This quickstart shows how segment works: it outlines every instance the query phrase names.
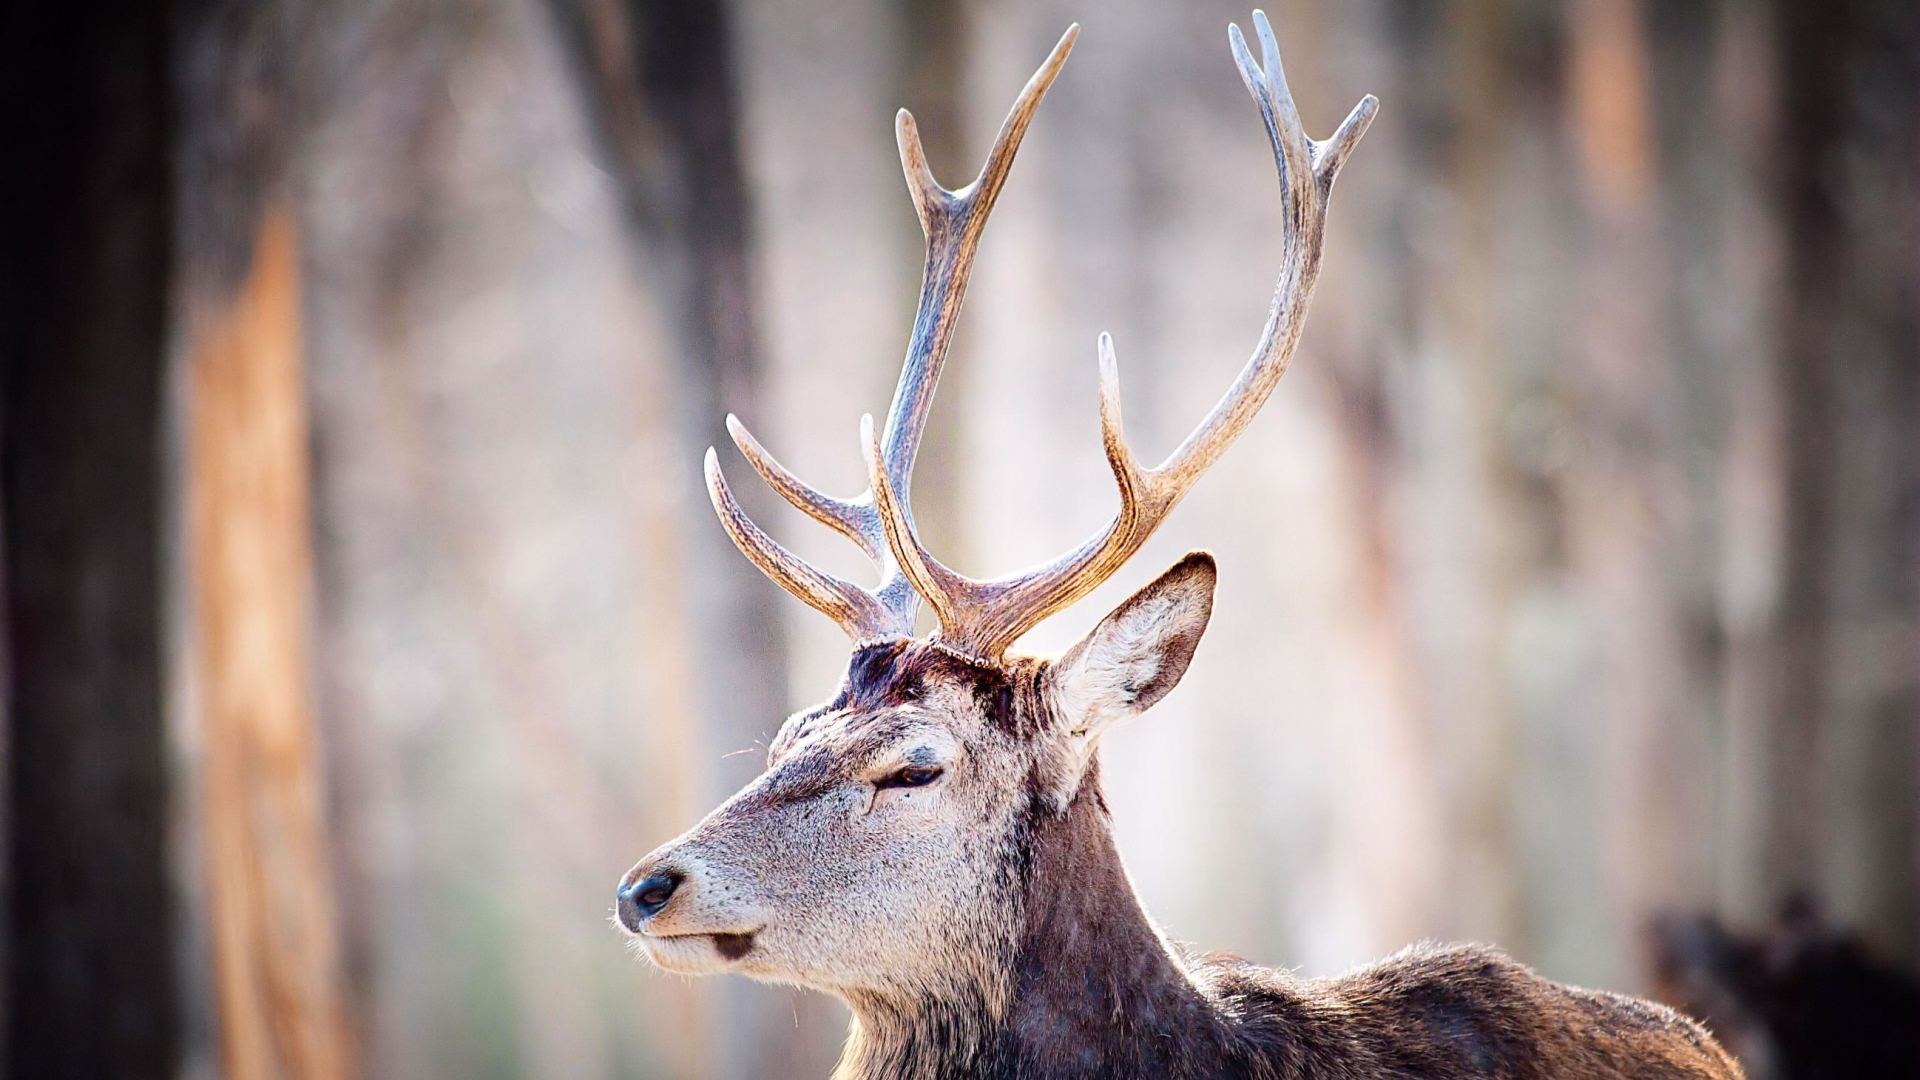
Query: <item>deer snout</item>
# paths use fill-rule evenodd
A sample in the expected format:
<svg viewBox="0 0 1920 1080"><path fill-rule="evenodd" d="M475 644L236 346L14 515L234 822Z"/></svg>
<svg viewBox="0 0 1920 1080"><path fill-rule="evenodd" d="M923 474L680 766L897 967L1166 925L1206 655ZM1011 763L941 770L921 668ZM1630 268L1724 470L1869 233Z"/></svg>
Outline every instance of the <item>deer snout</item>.
<svg viewBox="0 0 1920 1080"><path fill-rule="evenodd" d="M616 892L617 914L620 924L630 932L639 933L645 923L668 904L684 879L678 871L660 869L650 870L643 864L630 871L622 881Z"/></svg>

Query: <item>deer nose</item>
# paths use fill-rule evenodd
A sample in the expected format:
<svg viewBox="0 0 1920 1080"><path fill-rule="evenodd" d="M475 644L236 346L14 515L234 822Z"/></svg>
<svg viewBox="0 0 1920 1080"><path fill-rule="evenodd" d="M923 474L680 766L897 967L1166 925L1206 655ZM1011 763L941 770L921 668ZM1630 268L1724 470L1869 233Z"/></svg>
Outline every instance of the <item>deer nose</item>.
<svg viewBox="0 0 1920 1080"><path fill-rule="evenodd" d="M682 881L682 875L671 871L657 871L640 880L620 888L617 893L617 909L620 922L628 931L639 932L643 922L665 907Z"/></svg>

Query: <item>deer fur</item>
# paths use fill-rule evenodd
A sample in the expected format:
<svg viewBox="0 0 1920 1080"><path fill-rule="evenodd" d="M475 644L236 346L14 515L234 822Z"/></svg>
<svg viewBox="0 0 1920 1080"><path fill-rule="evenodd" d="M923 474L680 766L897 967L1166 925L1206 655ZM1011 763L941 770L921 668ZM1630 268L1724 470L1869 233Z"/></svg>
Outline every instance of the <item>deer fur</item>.
<svg viewBox="0 0 1920 1080"><path fill-rule="evenodd" d="M850 1077L1431 1077L1735 1078L1740 1070L1699 1025L1660 1005L1551 983L1490 948L1421 945L1334 979L1308 980L1218 954L1195 954L1169 941L1142 910L1116 850L1091 739L1165 695L1183 672L1208 618L1216 573L1211 556L1193 553L1113 613L1058 662L1019 655L987 666L925 641L883 643L857 650L837 696L783 724L764 775L700 824L634 867L625 885L671 865L693 882L650 921L631 928L647 955L665 969L693 973L732 972L834 992L853 1009L854 1024L837 1076ZM938 762L945 773L928 788L874 790L872 780L904 761Z"/></svg>

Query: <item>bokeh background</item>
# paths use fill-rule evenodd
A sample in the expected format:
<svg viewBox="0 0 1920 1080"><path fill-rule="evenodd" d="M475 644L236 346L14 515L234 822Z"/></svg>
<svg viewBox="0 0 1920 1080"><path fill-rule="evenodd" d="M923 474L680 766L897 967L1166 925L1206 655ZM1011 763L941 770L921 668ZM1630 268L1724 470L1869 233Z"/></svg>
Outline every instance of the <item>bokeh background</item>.
<svg viewBox="0 0 1920 1080"><path fill-rule="evenodd" d="M1102 523L1115 502L1096 439L1094 334L1116 334L1135 443L1155 459L1204 415L1257 338L1277 264L1279 192L1265 138L1224 43L1242 3L586 0L158 0L143 4L14 5L0 24L6 129L0 319L6 665L5 1042L14 1076L811 1076L830 1067L845 1021L838 1004L793 990L660 976L632 958L608 924L615 878L754 774L783 715L832 691L847 647L832 625L775 589L732 550L705 503L698 458L712 443L763 523L830 569L865 574L850 546L758 492L720 427L732 410L803 476L840 493L862 486L856 418L885 409L912 313L921 242L893 149L891 111L910 105L949 187L971 176L1013 95L1071 19L1085 32L1031 132L985 241L914 489L929 543L958 568L995 574L1054 555ZM1884 964L1920 962L1920 27L1907 1L1279 0L1272 15L1310 131L1324 136L1365 91L1384 108L1339 184L1323 278L1298 360L1263 414L1124 573L1027 641L1058 649L1187 548L1213 548L1223 572L1212 632L1180 691L1105 747L1115 826L1143 899L1175 937L1326 975L1424 937L1489 939L1553 977L1641 993L1656 988L1646 926L1664 912L1758 928L1797 895Z"/></svg>

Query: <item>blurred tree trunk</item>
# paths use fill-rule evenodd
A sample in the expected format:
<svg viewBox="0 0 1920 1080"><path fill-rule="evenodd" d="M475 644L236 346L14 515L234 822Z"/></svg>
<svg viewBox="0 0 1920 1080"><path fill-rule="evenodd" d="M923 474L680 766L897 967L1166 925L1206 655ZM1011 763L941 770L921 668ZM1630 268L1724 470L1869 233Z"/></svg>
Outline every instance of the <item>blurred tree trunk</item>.
<svg viewBox="0 0 1920 1080"><path fill-rule="evenodd" d="M0 354L0 422L7 620L6 885L4 1068L18 1077L170 1077L176 1068L175 899L167 874L167 790L161 697L162 499L161 414L170 258L166 5L105 4L78 8L11 4L1 23L9 166L0 172Z"/></svg>
<svg viewBox="0 0 1920 1080"><path fill-rule="evenodd" d="M351 1072L330 867L327 855L308 686L308 590L312 574L308 541L306 425L301 373L295 231L284 208L262 218L251 271L225 312L210 313L190 347L192 398L188 457L189 523L204 738L204 843L224 1068L231 1077L341 1078Z"/></svg>
<svg viewBox="0 0 1920 1080"><path fill-rule="evenodd" d="M687 822L729 793L718 758L764 737L787 711L785 648L777 605L782 595L736 554L710 515L697 457L699 447L727 445L723 416L751 411L760 364L749 237L751 210L742 162L736 67L727 5L708 0L553 0L562 40L571 54L589 122L623 201L641 280L657 294L677 375L672 410L688 456L670 480L681 496L665 503L675 515L654 525L674 538L679 571L648 618L663 635L680 622L677 645L656 653L656 692L684 700L687 709L657 713L693 730L660 730L663 753L655 780ZM785 1071L786 1047L798 1038L792 1014L749 986L725 985L714 989L732 1023L723 1039L716 1029L661 1039L682 1071L735 1076L775 1075ZM742 496L752 508L763 499L749 484ZM720 1059L702 1061L703 1048L720 1047Z"/></svg>
<svg viewBox="0 0 1920 1080"><path fill-rule="evenodd" d="M1830 618L1825 566L1832 545L1831 494L1837 419L1833 414L1833 323L1842 292L1840 208L1823 177L1843 146L1845 25L1833 12L1810 12L1805 5L1786 3L1777 10L1775 30L1781 97L1775 182L1777 205L1785 230L1785 277L1776 356L1783 491L1783 548L1778 603L1763 647L1768 691L1759 702L1764 761L1755 764L1766 810L1761 822L1762 854L1758 892L1769 907L1790 891L1813 887L1819 829L1817 756L1828 710L1827 634Z"/></svg>
<svg viewBox="0 0 1920 1080"><path fill-rule="evenodd" d="M1573 389L1584 413L1584 444L1567 505L1573 564L1581 578L1592 583L1596 654L1604 674L1593 715L1604 780L1615 802L1605 827L1607 899L1616 909L1610 925L1624 935L1646 911L1699 904L1710 896L1709 863L1696 843L1711 815L1711 783L1697 774L1709 725L1690 710L1689 676L1701 666L1688 631L1697 608L1712 605L1698 542L1708 513L1686 488L1685 462L1710 418L1689 393L1688 365L1669 355L1668 298L1675 287L1661 240L1675 227L1662 215L1661 175L1673 169L1657 139L1661 106L1655 76L1656 50L1638 0L1582 0L1570 9L1569 105L1583 223L1576 326L1582 360ZM1608 952L1627 956L1630 942L1616 937Z"/></svg>
<svg viewBox="0 0 1920 1080"><path fill-rule="evenodd" d="M1648 793L1616 833L1634 859L1629 897L1639 903L1620 912L1637 923L1650 911L1705 908L1743 916L1733 844L1721 841L1737 816L1743 778L1725 768L1756 710L1728 691L1740 681L1737 642L1750 624L1750 598L1773 569L1750 553L1767 542L1772 463L1760 448L1777 435L1770 385L1773 305L1767 302L1781 235L1765 211L1756 165L1764 156L1774 104L1750 88L1766 80L1764 13L1702 6L1642 6L1653 91L1657 210L1661 262L1635 276L1653 286L1656 342L1665 353L1660 388L1645 395L1655 437L1635 440L1661 452L1664 482L1648 491L1668 527L1641 556L1655 570L1665 626L1650 637L1649 674L1669 666L1662 716L1639 731L1629 759L1631 788Z"/></svg>
<svg viewBox="0 0 1920 1080"><path fill-rule="evenodd" d="M1852 0L1828 5L1779 4L1774 13L1780 120L1772 180L1786 239L1776 361L1782 508L1779 594L1749 663L1760 713L1754 786L1761 804L1757 885L1769 906L1796 890L1815 889L1880 943L1920 956L1920 804L1914 763L1920 756L1920 693L1914 664L1920 557L1920 334L1916 332L1916 126L1920 121L1919 34L1910 4Z"/></svg>
<svg viewBox="0 0 1920 1080"><path fill-rule="evenodd" d="M185 486L189 589L203 756L200 768L206 885L223 1071L230 1077L334 1078L353 1072L310 694L309 592L313 575L308 503L309 466L297 230L285 196L287 163L294 137L297 28L282 5L254 7L212 2L191 4L180 23L179 291L187 381Z"/></svg>
<svg viewBox="0 0 1920 1080"><path fill-rule="evenodd" d="M1502 124L1503 102L1514 83L1510 18L1498 0L1473 0L1447 18L1443 46L1451 63L1452 136L1441 151L1439 165L1457 191L1457 248L1427 287L1438 300L1437 317L1452 341L1461 389L1461 478L1479 505L1462 532L1476 584L1477 608L1460 613L1473 630L1457 692L1459 736L1453 743L1461 786L1454 792L1463 840L1454 914L1471 938L1497 935L1510 947L1525 953L1533 944L1522 896L1513 794L1519 767L1519 719L1511 701L1512 672L1501 652L1514 624L1535 553L1525 549L1534 513L1503 441L1513 399L1513 359L1507 352L1496 304L1502 217L1500 175L1513 138Z"/></svg>

